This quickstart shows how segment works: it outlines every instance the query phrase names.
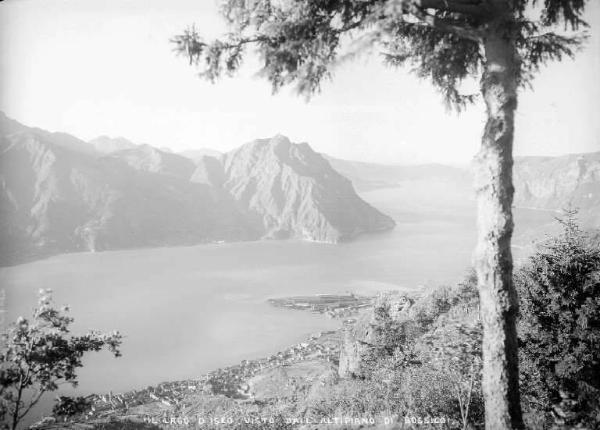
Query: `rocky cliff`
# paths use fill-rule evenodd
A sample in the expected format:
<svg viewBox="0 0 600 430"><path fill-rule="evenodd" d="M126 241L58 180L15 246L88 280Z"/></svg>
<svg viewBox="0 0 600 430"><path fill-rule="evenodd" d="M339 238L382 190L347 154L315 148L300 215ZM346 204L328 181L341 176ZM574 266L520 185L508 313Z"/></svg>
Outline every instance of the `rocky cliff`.
<svg viewBox="0 0 600 430"><path fill-rule="evenodd" d="M360 315L354 324L345 327L341 345L338 372L339 376L344 378L349 377L364 377L364 356L376 341L376 336L374 328L377 323L377 308L384 308L392 321L398 322L410 318L409 312L414 300L406 296L399 293L390 292L392 293L384 293L378 296L374 304L374 308L368 310Z"/></svg>
<svg viewBox="0 0 600 430"><path fill-rule="evenodd" d="M0 256L4 265L56 253L78 251L90 251L147 246L162 246L198 243L213 240L230 240L251 239L259 236L249 225L230 199L215 192L209 186L189 182L180 178L134 170L118 159L91 156L68 150L29 132L0 136Z"/></svg>
<svg viewBox="0 0 600 430"><path fill-rule="evenodd" d="M590 224L595 227L600 227L600 152L584 154L575 154L558 157L520 157L515 160L514 178L516 191L515 196L515 205L518 206L558 210L571 205L579 208L581 217L586 224Z"/></svg>
<svg viewBox="0 0 600 430"><path fill-rule="evenodd" d="M554 157L515 157L513 176L515 191L514 207L558 211L570 205L579 208L579 217L583 226L589 228L600 228L600 152L576 154ZM474 199L473 183L471 169L433 164L414 166L384 165L343 160L328 157L332 167L351 180L357 189L365 191L381 188L394 188L406 190L406 201L422 200L435 202L451 200L459 204Z"/></svg>
<svg viewBox="0 0 600 430"><path fill-rule="evenodd" d="M260 220L267 238L295 238L334 243L353 238L362 233L392 229L394 221L365 202L357 195L350 181L335 171L321 155L314 152L307 143L293 144L286 137L278 135L271 139L257 140L225 155L222 160L225 179L223 186L243 208Z"/></svg>
<svg viewBox="0 0 600 430"><path fill-rule="evenodd" d="M253 142L219 158L205 156L196 162L182 156L146 145L134 145L122 139L100 138L88 143L69 135L27 127L0 114L0 265L12 264L56 253L79 251L91 251L150 246L168 246L217 241L250 240L262 238L296 238L335 242L353 237L360 233L392 228L393 221L360 199L348 181L333 170L325 160L306 145L295 145L284 138Z"/></svg>

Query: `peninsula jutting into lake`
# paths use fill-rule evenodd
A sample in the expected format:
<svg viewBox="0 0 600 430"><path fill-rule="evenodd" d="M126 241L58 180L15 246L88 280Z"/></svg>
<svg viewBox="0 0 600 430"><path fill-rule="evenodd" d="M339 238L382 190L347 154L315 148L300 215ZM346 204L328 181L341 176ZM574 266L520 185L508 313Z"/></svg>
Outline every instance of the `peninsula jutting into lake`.
<svg viewBox="0 0 600 430"><path fill-rule="evenodd" d="M324 294L320 294L313 296L297 296L281 298L275 298L269 299L269 303L274 306L297 310L310 311L314 313L324 314L332 318L339 318L352 316L361 310L372 305L374 301L372 297L361 296L353 294L344 295Z"/></svg>

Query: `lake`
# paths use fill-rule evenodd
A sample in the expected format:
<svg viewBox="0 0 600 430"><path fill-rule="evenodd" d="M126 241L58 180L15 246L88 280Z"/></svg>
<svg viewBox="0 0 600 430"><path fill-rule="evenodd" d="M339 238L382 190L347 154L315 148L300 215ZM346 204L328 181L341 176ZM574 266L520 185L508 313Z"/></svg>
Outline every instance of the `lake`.
<svg viewBox="0 0 600 430"><path fill-rule="evenodd" d="M373 293L377 291L427 289L442 284L452 284L462 279L470 264L476 234L473 201L429 201L415 197L408 204L406 188L370 191L362 194L363 198L395 219L398 224L392 232L364 236L352 242L336 245L291 241L268 241L203 245L190 247L160 248L60 255L27 264L0 269L0 284L6 294L7 320L12 321L19 315L30 313L40 288L52 288L57 305L68 304L75 319L74 334L91 328L108 331L117 329L125 335L121 358L115 359L107 353L89 354L80 373L78 395L94 392L119 392L167 381L198 377L208 370L271 354L305 338L311 333L340 326L339 321L308 313L274 308L265 303L268 298L288 295L344 292ZM526 211L516 219L532 225L551 220L551 213Z"/></svg>

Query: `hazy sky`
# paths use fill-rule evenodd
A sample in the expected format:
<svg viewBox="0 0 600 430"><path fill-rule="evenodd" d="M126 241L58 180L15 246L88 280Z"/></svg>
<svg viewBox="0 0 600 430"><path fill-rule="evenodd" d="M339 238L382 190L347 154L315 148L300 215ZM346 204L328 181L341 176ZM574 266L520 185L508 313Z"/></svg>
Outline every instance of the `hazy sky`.
<svg viewBox="0 0 600 430"><path fill-rule="evenodd" d="M197 78L184 59L175 57L168 39L194 22L202 33L215 37L223 29L214 0L7 0L0 3L0 110L23 123L54 131L65 131L87 140L99 135L124 136L136 142L168 147L177 150L206 147L224 151L256 138L282 133L298 142L306 140L315 150L343 158L396 163L435 161L451 163L468 162L477 150L484 120L482 105L474 106L460 116L446 112L438 95L427 82L420 81L403 71L383 68L377 55L342 65L336 70L334 81L325 83L322 93L307 103L287 89L272 97L269 83L256 77L257 63L250 60L238 76L212 85ZM517 122L515 153L522 155L547 155L600 150L600 1L590 1L587 19L592 23L592 38L588 47L575 61L568 60L546 68L535 82L535 91L521 93Z"/></svg>

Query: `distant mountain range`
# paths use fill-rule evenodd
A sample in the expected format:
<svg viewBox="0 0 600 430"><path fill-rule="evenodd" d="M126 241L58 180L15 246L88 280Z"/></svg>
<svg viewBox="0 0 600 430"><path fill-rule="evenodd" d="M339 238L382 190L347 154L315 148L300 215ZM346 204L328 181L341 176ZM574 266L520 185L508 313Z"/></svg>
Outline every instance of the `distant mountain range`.
<svg viewBox="0 0 600 430"><path fill-rule="evenodd" d="M410 166L377 164L343 160L316 153L306 143L293 144L284 136L255 140L225 154L206 148L178 153L132 142L123 138L100 137L86 142L64 133L55 133L25 126L0 113L0 265L12 264L62 252L91 251L139 247L184 245L209 242L291 238L335 243L351 239L361 234L392 229L395 224L393 220L368 204L357 194L384 188L401 188L407 205L416 199L447 203L446 208L473 204L472 178L469 169L435 164ZM580 218L584 227L600 228L600 152L555 157L521 157L514 160L515 206L555 211L572 204L580 209Z"/></svg>
<svg viewBox="0 0 600 430"><path fill-rule="evenodd" d="M559 209L572 205L579 208L581 216L590 221L593 226L600 227L600 151L586 154L575 154L558 157L520 157L516 159L514 176L516 187L515 205L519 206L552 209Z"/></svg>
<svg viewBox="0 0 600 430"><path fill-rule="evenodd" d="M515 187L514 207L558 211L569 206L579 208L578 217L585 228L600 228L600 151L592 153L576 154L554 157L515 157L513 178ZM327 157L333 168L351 180L358 191L368 191L373 189L399 187L410 188L412 194L419 191L431 200L452 199L458 204L474 199L472 175L470 169L434 164L411 166L396 166L341 160Z"/></svg>
<svg viewBox="0 0 600 430"><path fill-rule="evenodd" d="M190 158L146 145L137 145L122 138L102 137L86 142L64 133L54 133L25 126L0 113L0 265L8 265L62 252L89 251L139 247L193 244L207 242L291 238L335 243L353 238L360 234L391 229L395 224L393 220L368 204L357 195L350 181L334 170L329 163L306 144L295 145L282 136L251 142L234 151L215 157L196 153Z"/></svg>

